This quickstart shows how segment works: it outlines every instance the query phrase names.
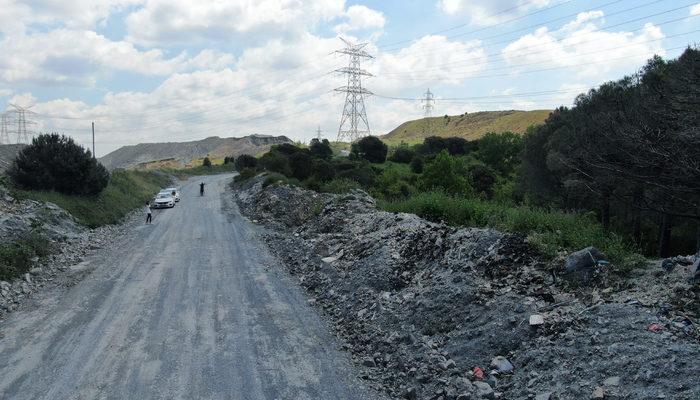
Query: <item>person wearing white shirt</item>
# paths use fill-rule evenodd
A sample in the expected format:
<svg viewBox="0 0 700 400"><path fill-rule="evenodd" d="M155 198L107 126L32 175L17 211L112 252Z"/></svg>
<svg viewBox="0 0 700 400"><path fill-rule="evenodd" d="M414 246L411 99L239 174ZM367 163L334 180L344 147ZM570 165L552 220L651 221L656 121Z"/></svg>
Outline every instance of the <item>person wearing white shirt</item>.
<svg viewBox="0 0 700 400"><path fill-rule="evenodd" d="M152 212L150 204L150 202L146 202L146 204L144 210L145 211L147 216L146 219L146 224L150 224L152 221Z"/></svg>

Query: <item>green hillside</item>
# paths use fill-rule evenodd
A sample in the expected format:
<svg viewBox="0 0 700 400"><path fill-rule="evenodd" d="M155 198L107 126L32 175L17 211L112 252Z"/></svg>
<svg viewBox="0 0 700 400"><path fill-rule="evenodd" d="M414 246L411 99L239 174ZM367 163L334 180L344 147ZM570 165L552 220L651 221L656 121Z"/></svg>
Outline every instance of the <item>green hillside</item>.
<svg viewBox="0 0 700 400"><path fill-rule="evenodd" d="M477 139L489 132L501 132L510 131L518 133L524 133L528 126L542 124L552 110L539 110L527 111L509 110L507 111L484 111L453 116L425 118L406 122L380 138L390 144L397 144L401 142L412 143L422 142L425 137L434 136L448 137L453 136L463 137L470 140Z"/></svg>

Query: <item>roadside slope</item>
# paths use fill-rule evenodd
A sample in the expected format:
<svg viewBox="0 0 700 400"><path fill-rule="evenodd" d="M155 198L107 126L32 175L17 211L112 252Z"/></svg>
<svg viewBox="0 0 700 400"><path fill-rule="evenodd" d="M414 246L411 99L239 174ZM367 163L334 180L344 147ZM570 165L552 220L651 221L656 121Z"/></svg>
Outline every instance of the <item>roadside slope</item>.
<svg viewBox="0 0 700 400"><path fill-rule="evenodd" d="M619 282L603 272L592 287L571 288L559 279L554 285L549 266L521 237L489 229L453 228L423 220L412 214L395 214L377 210L373 199L360 190L344 195L322 194L288 186L274 184L263 188L261 178L254 178L236 192L243 213L271 228L264 238L326 314L358 364L365 366L368 381L393 396L417 399L453 399L490 398L521 399L564 399L593 398L595 392L609 398L656 398L695 399L700 397L696 368L700 353L700 329L690 316L698 294L688 282L691 267L679 263L671 273L652 268L635 272L635 276ZM529 321L532 315L541 316L543 323Z"/></svg>

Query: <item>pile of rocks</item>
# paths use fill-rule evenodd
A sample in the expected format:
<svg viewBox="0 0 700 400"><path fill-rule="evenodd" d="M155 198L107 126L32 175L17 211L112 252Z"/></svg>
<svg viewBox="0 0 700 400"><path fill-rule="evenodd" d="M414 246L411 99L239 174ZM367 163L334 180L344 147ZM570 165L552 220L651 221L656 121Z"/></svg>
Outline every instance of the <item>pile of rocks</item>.
<svg viewBox="0 0 700 400"><path fill-rule="evenodd" d="M91 230L80 225L65 211L52 203L42 203L29 200L20 201L13 199L0 185L0 235L3 241L10 242L30 230L39 230L50 242L54 252L46 257L33 259L31 271L12 281L0 281L0 320L27 302L36 291L57 286L69 286L81 279L85 272L83 268L75 268L86 256L124 236L128 230L123 225L107 226ZM132 214L128 220L133 220L138 215Z"/></svg>
<svg viewBox="0 0 700 400"><path fill-rule="evenodd" d="M603 397L608 398L698 398L700 389L694 382L700 346L693 336L664 329L660 332L649 331L648 326L659 321L658 311L615 299L623 289L617 288L604 292L594 286L574 290L553 281L552 268L519 236L488 229L454 228L429 222L410 214L394 214L377 210L372 198L359 190L346 195L321 194L290 186L274 185L263 188L261 179L253 179L236 191L239 207L252 220L267 225L263 238L310 295L310 303L321 308L344 345L364 371L363 378L396 398L421 399L524 398L546 399Z"/></svg>

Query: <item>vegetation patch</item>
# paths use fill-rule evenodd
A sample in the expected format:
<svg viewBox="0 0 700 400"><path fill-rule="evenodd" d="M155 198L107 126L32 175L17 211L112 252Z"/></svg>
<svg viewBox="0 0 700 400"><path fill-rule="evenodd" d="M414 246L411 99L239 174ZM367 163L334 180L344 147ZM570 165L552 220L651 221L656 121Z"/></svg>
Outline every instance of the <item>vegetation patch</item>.
<svg viewBox="0 0 700 400"><path fill-rule="evenodd" d="M12 242L8 243L0 243L0 280L10 280L21 276L29 271L31 267L33 258L38 257L45 257L51 253L54 249L55 245L44 236L36 231L29 231Z"/></svg>
<svg viewBox="0 0 700 400"><path fill-rule="evenodd" d="M91 228L120 222L128 212L142 205L149 200L162 188L172 184L172 180L170 176L161 172L153 171L136 171L114 170L111 175L108 185L100 194L93 196L82 196L65 194L53 191L26 190L16 189L13 193L17 199L31 199L46 202L52 202L70 213L78 222Z"/></svg>

